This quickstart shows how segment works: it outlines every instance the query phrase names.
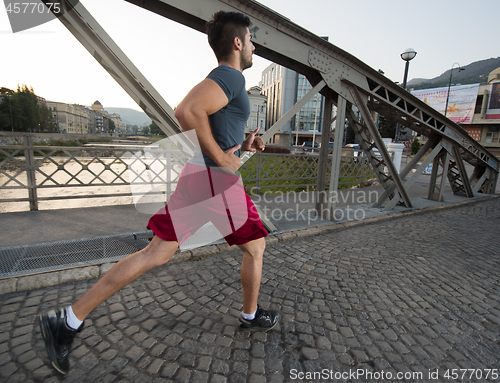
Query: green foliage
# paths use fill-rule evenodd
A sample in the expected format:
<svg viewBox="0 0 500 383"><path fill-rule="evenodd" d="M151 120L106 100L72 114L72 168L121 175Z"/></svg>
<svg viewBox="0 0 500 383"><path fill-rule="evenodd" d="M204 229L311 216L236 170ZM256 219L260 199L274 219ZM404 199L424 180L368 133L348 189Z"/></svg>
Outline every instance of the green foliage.
<svg viewBox="0 0 500 383"><path fill-rule="evenodd" d="M25 84L14 92L5 88L2 88L3 93L7 93L11 96L5 96L0 106L0 130L8 131L12 130L12 124L14 131L23 132L48 132L55 131L55 123L51 113L45 105L39 104L38 99L34 92L33 88L28 88Z"/></svg>
<svg viewBox="0 0 500 383"><path fill-rule="evenodd" d="M266 146L264 152L265 153L279 153L286 154L290 153L290 150L287 148L282 147L278 147Z"/></svg>
<svg viewBox="0 0 500 383"><path fill-rule="evenodd" d="M166 135L153 120L152 122L149 126L149 129L152 135L159 136L166 136Z"/></svg>
<svg viewBox="0 0 500 383"><path fill-rule="evenodd" d="M411 148L411 155L413 155L417 154L421 147L421 145L417 137L415 137L412 143Z"/></svg>
<svg viewBox="0 0 500 383"><path fill-rule="evenodd" d="M305 155L303 156L294 156L292 160L289 156L266 156L261 158L261 178L259 186L264 188L259 190L260 195L266 192L299 192L309 189L310 191L315 190L317 182L317 166L315 157ZM347 189L361 182L361 176L365 181L376 176L373 168L369 165L358 163L342 163L340 171L340 178L339 189ZM257 183L255 180L257 173L256 161L252 160L247 162L241 170L241 175L244 181L244 185L250 193L256 192ZM285 186L283 187L271 187L273 186Z"/></svg>
<svg viewBox="0 0 500 383"><path fill-rule="evenodd" d="M110 118L108 122L108 131L110 132L114 132L116 128L114 121Z"/></svg>
<svg viewBox="0 0 500 383"><path fill-rule="evenodd" d="M395 118L391 115L380 115L379 124L379 130L382 137L387 138L394 138L396 134L397 124L394 119Z"/></svg>

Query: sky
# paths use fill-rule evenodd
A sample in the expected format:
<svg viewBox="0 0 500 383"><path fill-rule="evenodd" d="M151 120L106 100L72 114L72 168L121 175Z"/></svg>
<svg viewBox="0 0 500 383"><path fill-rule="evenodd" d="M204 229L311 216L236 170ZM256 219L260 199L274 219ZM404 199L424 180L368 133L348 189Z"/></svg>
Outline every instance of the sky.
<svg viewBox="0 0 500 383"><path fill-rule="evenodd" d="M307 30L320 36L328 36L331 43L355 56L376 70L381 69L390 80L403 82L404 62L399 55L407 48L414 48L418 55L411 61L408 78L433 78L450 69L455 62L464 66L476 61L500 56L500 48L498 44L500 0L479 0L473 3L468 0L341 0L261 0L260 3L276 11ZM12 33L6 10L0 5L0 87L16 89L18 84L25 84L33 88L36 94L51 101L90 105L97 99L106 107L140 108L60 22L55 20L22 32ZM218 64L207 42L206 35L145 10L122 0L80 0L83 4L167 102L174 108L192 87L202 80ZM263 71L271 62L254 55L254 66L244 72L247 88L258 85Z"/></svg>

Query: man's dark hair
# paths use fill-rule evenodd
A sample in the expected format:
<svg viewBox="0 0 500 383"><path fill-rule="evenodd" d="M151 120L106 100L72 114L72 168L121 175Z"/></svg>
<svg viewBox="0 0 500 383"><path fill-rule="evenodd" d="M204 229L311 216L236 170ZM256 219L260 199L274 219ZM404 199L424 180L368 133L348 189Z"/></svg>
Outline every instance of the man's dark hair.
<svg viewBox="0 0 500 383"><path fill-rule="evenodd" d="M225 59L231 54L233 41L235 37L241 38L243 45L245 41L246 28L250 26L250 19L245 15L241 13L219 11L213 15L211 20L206 23L206 32L208 36L208 41L216 56L218 61Z"/></svg>

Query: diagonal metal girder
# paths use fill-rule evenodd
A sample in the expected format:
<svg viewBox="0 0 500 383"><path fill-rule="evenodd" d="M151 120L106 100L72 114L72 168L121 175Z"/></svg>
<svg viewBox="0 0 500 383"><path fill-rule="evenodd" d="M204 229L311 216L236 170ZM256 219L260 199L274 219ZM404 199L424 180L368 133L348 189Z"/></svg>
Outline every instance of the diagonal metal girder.
<svg viewBox="0 0 500 383"><path fill-rule="evenodd" d="M269 141L275 134L279 132L282 127L294 116L299 113L303 106L308 102L319 92L324 88L326 84L324 80L322 80L307 92L309 93L305 95L288 111L269 129L261 136L264 142ZM252 157L256 152L245 152L241 157L243 163Z"/></svg>
<svg viewBox="0 0 500 383"><path fill-rule="evenodd" d="M184 135L179 135L182 131L174 115L173 110L144 76L86 9L80 1L72 0L61 1L64 12L57 15L61 22L91 54L145 112L177 145L186 155L193 155L193 143ZM51 1L41 0L46 4ZM56 7L49 7L53 12Z"/></svg>
<svg viewBox="0 0 500 383"><path fill-rule="evenodd" d="M421 148L411 161L407 165L400 174L400 178L404 179L415 167L424 155L428 153L429 150L435 147L440 140L438 136L432 136ZM372 205L372 207L379 207L383 205L385 201L389 198L396 188L395 182L388 186L379 198L377 202ZM430 162L434 157L430 158L430 155L426 157L431 159L428 161L424 161L425 166L421 166L415 171L414 175L417 178L422 174L424 169ZM404 186L408 190L414 182L409 183L409 181L407 181Z"/></svg>
<svg viewBox="0 0 500 383"><path fill-rule="evenodd" d="M406 190L409 190L423 172L424 170L434 159L443 149L441 142L438 142L434 149L429 153L424 161L420 165L412 175L405 183L404 186ZM384 210L392 210L396 205L399 202L400 198L396 197L391 199L388 204L384 208ZM428 150L418 152L424 154L428 152Z"/></svg>
<svg viewBox="0 0 500 383"><path fill-rule="evenodd" d="M352 108L347 108L347 118L355 134L364 153L374 170L381 185L386 189L391 185L396 185L391 180L390 176L386 175L384 170L385 164L384 160L376 157L374 150L375 145L372 141L370 132L366 125L363 125L357 121ZM390 194L391 196L394 189L392 189Z"/></svg>
<svg viewBox="0 0 500 383"><path fill-rule="evenodd" d="M440 202L444 202L444 195L445 185L447 177L450 161L450 154L447 147L447 143L440 142L443 148L438 155L434 158L429 189L428 194L428 199ZM443 172L439 173L440 169Z"/></svg>
<svg viewBox="0 0 500 383"><path fill-rule="evenodd" d="M463 189L464 193L470 198L474 197L474 193L473 193L465 167L463 161L460 149L456 144L452 144L451 153L455 161L455 163L458 169L460 180L462 184L461 189Z"/></svg>
<svg viewBox="0 0 500 383"><path fill-rule="evenodd" d="M351 85L349 89L357 107L358 107L369 131L388 169L390 175L405 205L410 208L412 205L405 188L404 188L400 177L394 164L391 159L388 151L374 123L367 107L359 91L355 86Z"/></svg>

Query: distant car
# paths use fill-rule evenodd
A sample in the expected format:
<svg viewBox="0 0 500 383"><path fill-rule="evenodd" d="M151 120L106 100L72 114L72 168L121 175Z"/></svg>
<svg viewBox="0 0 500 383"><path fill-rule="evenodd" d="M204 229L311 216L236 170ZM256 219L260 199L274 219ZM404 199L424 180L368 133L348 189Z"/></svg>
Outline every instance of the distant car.
<svg viewBox="0 0 500 383"><path fill-rule="evenodd" d="M311 141L310 141L303 143L303 145L302 146L305 151L312 151L313 149L313 142ZM319 148L319 145L316 141L314 144L314 148Z"/></svg>

